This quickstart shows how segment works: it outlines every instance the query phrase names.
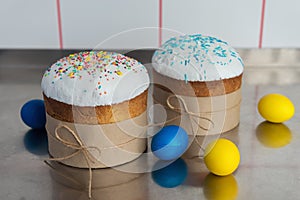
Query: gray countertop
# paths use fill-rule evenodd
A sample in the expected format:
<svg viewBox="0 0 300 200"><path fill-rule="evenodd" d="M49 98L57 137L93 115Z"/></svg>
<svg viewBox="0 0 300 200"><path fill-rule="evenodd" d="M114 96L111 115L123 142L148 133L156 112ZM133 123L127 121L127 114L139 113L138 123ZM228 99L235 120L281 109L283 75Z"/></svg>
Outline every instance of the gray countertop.
<svg viewBox="0 0 300 200"><path fill-rule="evenodd" d="M201 159L182 158L188 168L188 173L184 182L179 186L172 188L162 187L163 183L153 179L154 175L150 173L136 174L125 173L114 169L101 169L93 171L93 199L100 199L238 199L299 199L300 193L299 187L300 183L300 131L300 51L296 49L240 49L239 51L246 65L243 80L242 92L241 119L239 127L228 133L221 135L235 141L238 145L241 155L241 162L239 168L232 176L221 178L210 176ZM42 161L48 158L45 133L32 131L21 122L19 112L22 105L30 99L41 98L40 80L45 68L62 56L72 51L4 51L0 52L0 195L0 199L11 200L38 200L87 199L87 192L85 188L88 176L87 170L77 169L54 163L49 167ZM258 100L264 95L272 92L285 94L293 101L296 111L292 119L284 123L291 131L276 135L271 132L277 128L272 126L269 133L257 133L257 127L265 126L256 109ZM152 50L136 51L127 54L147 64L151 57ZM168 179L167 175L162 173L163 181ZM278 143L282 143L281 147L271 148ZM178 177L182 173L178 171Z"/></svg>

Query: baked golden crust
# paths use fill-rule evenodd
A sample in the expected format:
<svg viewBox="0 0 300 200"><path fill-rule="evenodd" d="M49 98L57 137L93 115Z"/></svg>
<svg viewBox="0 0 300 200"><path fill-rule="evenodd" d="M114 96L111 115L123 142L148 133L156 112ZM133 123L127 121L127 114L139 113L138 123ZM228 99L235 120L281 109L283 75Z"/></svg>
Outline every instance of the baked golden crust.
<svg viewBox="0 0 300 200"><path fill-rule="evenodd" d="M189 96L203 97L212 96L217 96L226 94L231 93L237 90L241 87L242 81L242 74L236 77L215 81L210 81L202 82L198 81L192 82L190 81L186 83L185 81L179 80L174 79L160 74L154 70L153 71L153 78L155 86L167 91L171 92L175 94Z"/></svg>
<svg viewBox="0 0 300 200"><path fill-rule="evenodd" d="M113 123L135 117L141 114L146 111L147 105L147 98L148 90L143 92L143 93L132 99L118 104L102 106L90 107L84 107L71 105L49 98L43 94L45 103L46 111L49 115L56 119L63 121L75 123L86 124L104 124Z"/></svg>

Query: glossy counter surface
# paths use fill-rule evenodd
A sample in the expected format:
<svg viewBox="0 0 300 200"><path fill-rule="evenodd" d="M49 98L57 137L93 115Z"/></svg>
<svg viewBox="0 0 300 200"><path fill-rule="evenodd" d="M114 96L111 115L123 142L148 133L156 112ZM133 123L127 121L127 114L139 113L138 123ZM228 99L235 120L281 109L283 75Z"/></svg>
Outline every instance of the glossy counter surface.
<svg viewBox="0 0 300 200"><path fill-rule="evenodd" d="M241 162L237 171L231 176L224 178L215 177L209 174L200 158L192 159L186 158L174 163L172 170L162 170L156 173L131 174L112 169L93 170L93 199L253 199L299 199L300 193L299 187L300 183L300 135L299 131L300 125L300 51L293 49L260 50L240 49L241 56L244 60L246 66L243 79L241 114L241 119L239 127L221 136L230 138L238 145L241 155ZM45 68L58 58L70 52L64 51L0 51L0 170L0 199L11 200L37 200L88 199L86 188L88 177L88 170L76 169L53 163L50 168L42 161L48 157L45 135L32 131L21 122L19 115L20 108L28 99L41 98L40 80ZM256 109L257 101L264 95L272 92L285 94L293 101L296 111L295 116L290 120L286 122L280 134L273 134L279 128L263 122ZM136 51L128 54L146 64L150 59L153 51ZM167 181L172 179L177 187L169 188ZM155 164L145 160L141 160L150 167ZM185 172L187 166L187 175Z"/></svg>

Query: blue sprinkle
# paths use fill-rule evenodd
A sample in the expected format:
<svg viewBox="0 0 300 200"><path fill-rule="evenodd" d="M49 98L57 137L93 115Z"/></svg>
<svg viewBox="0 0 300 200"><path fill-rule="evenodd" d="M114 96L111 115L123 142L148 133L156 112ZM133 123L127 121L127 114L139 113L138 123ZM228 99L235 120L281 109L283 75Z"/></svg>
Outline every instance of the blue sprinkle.
<svg viewBox="0 0 300 200"><path fill-rule="evenodd" d="M156 51L155 54L157 57L164 58L164 54L175 54L176 48L183 51L188 50L182 59L178 61L170 60L170 67L178 63L184 66L188 66L191 59L194 59L193 62L199 63L200 67L203 67L203 63L206 62L215 65L217 64L224 67L230 65L236 58L244 66L243 62L237 53L231 48L226 47L227 43L219 39L213 37L207 36L202 36L203 35L199 34L194 35L185 35L171 38L161 46L164 50L160 51ZM229 58L226 61L222 58ZM202 79L205 77L203 76L200 78ZM185 75L186 79L187 77L186 73ZM212 57L208 55L212 55Z"/></svg>
<svg viewBox="0 0 300 200"><path fill-rule="evenodd" d="M186 85L188 83L187 74L184 74L184 78Z"/></svg>
<svg viewBox="0 0 300 200"><path fill-rule="evenodd" d="M198 62L199 60L197 56L199 55L195 54L194 57Z"/></svg>
<svg viewBox="0 0 300 200"><path fill-rule="evenodd" d="M187 66L189 64L190 60L185 60L185 64L183 65Z"/></svg>
<svg viewBox="0 0 300 200"><path fill-rule="evenodd" d="M243 67L244 65L244 64L240 57L237 58L242 65Z"/></svg>
<svg viewBox="0 0 300 200"><path fill-rule="evenodd" d="M168 49L168 53L171 54L173 53L173 50L172 49Z"/></svg>

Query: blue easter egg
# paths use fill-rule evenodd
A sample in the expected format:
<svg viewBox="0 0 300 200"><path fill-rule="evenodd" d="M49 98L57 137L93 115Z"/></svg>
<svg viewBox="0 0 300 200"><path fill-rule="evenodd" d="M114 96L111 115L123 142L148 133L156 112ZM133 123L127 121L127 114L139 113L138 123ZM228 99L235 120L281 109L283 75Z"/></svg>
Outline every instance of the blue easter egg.
<svg viewBox="0 0 300 200"><path fill-rule="evenodd" d="M46 118L44 101L42 100L35 99L27 102L22 106L20 114L21 114L21 118L26 125L34 129L37 129L44 128L46 123Z"/></svg>
<svg viewBox="0 0 300 200"><path fill-rule="evenodd" d="M30 129L25 135L23 140L25 148L31 153L37 155L47 155L48 153L48 144L47 133L45 129Z"/></svg>
<svg viewBox="0 0 300 200"><path fill-rule="evenodd" d="M173 188L180 185L184 182L186 178L188 173L188 169L186 163L180 157L179 159L175 161L166 167L163 168L152 172L152 178L154 181L156 183L162 187L169 188ZM159 163L163 161L160 161L156 163L154 167L154 169L156 165L160 165L161 164Z"/></svg>
<svg viewBox="0 0 300 200"><path fill-rule="evenodd" d="M169 125L171 126L166 126L161 129L152 139L151 145L151 149L154 155L160 159L163 160L173 160L179 158L185 151L188 145L188 136L185 130L182 128L178 126L174 125Z"/></svg>

